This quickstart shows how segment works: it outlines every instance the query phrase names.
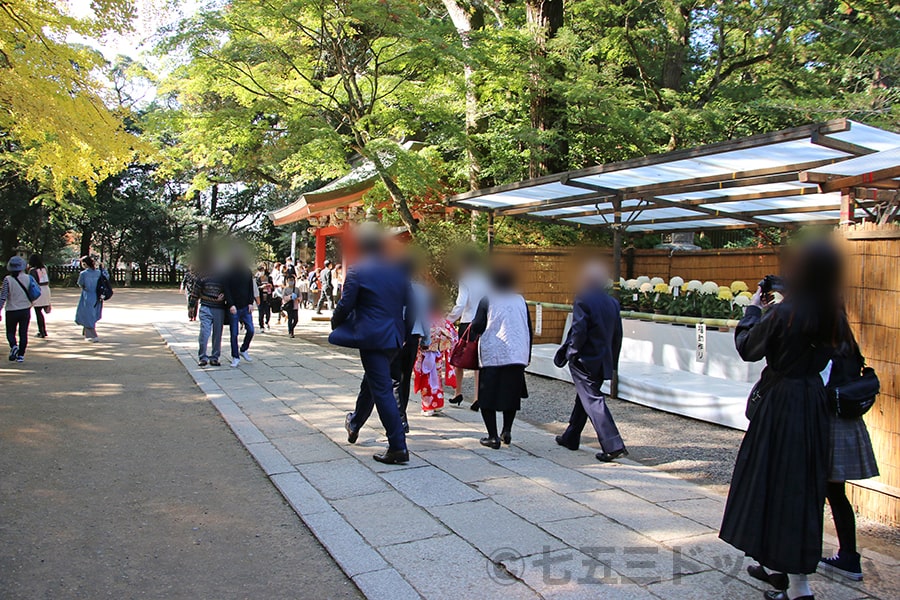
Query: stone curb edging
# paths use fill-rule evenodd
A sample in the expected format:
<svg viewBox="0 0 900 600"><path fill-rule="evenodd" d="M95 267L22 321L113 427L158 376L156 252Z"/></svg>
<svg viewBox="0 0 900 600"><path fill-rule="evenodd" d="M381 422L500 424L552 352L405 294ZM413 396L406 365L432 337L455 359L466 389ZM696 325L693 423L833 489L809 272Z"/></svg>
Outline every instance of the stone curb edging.
<svg viewBox="0 0 900 600"><path fill-rule="evenodd" d="M412 586L371 547L353 527L312 485L268 439L240 408L208 374L198 370L192 355L175 350L175 336L159 323L153 325L164 341L245 448L251 455L286 501L367 599L374 600L401 600L422 598Z"/></svg>

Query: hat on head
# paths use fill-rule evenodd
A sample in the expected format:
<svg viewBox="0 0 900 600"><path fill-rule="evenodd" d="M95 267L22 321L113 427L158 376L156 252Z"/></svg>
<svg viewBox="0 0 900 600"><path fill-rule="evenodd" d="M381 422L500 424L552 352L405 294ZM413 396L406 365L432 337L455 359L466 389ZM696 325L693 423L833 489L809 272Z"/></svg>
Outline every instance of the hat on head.
<svg viewBox="0 0 900 600"><path fill-rule="evenodd" d="M24 271L27 265L25 259L17 255L10 258L7 264L7 271L12 272Z"/></svg>

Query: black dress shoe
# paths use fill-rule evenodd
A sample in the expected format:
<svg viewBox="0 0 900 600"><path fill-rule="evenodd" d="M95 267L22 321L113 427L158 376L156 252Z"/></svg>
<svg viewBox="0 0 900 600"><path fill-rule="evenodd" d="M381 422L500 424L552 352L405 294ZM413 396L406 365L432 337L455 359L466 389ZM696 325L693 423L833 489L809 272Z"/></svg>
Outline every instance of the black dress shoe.
<svg viewBox="0 0 900 600"><path fill-rule="evenodd" d="M348 413L345 419L345 429L348 435L348 443L353 444L357 441L359 434L358 430L353 428L351 423L352 417L352 413Z"/></svg>
<svg viewBox="0 0 900 600"><path fill-rule="evenodd" d="M375 461L385 464L393 465L398 464L404 464L409 462L409 455L408 450L396 451L391 451L389 450L382 453L376 454L373 457Z"/></svg>
<svg viewBox="0 0 900 600"><path fill-rule="evenodd" d="M611 453L603 452L598 453L595 455L597 459L602 462L610 462L624 456L628 456L628 452L625 448Z"/></svg>
<svg viewBox="0 0 900 600"><path fill-rule="evenodd" d="M493 437L485 437L480 440L480 445L494 449L499 449L501 446L501 442L499 438Z"/></svg>
<svg viewBox="0 0 900 600"><path fill-rule="evenodd" d="M578 445L574 446L574 447L570 445L565 443L564 437L561 435L557 435L555 438L556 443L561 446L566 448L572 451L578 450Z"/></svg>
<svg viewBox="0 0 900 600"><path fill-rule="evenodd" d="M772 590L764 592L764 598L767 600L790 600L785 591ZM814 595L806 595L798 597L793 600L814 600Z"/></svg>
<svg viewBox="0 0 900 600"><path fill-rule="evenodd" d="M457 405L457 406L461 405L461 404L463 400L463 396L462 394L458 394L453 398L449 400L448 401L449 404Z"/></svg>
<svg viewBox="0 0 900 600"><path fill-rule="evenodd" d="M402 419L402 426L405 434L407 434L410 432L410 428L407 419L403 418L405 419Z"/></svg>
<svg viewBox="0 0 900 600"><path fill-rule="evenodd" d="M789 582L786 574L774 572L770 573L761 565L756 564L747 566L747 573L753 578L768 584L776 589L782 591L787 590L789 586Z"/></svg>
<svg viewBox="0 0 900 600"><path fill-rule="evenodd" d="M511 443L511 432L507 431L500 433L500 439L503 444L510 445Z"/></svg>
<svg viewBox="0 0 900 600"><path fill-rule="evenodd" d="M470 411L471 410L476 412L479 411L480 405L480 401L476 400L470 407Z"/></svg>

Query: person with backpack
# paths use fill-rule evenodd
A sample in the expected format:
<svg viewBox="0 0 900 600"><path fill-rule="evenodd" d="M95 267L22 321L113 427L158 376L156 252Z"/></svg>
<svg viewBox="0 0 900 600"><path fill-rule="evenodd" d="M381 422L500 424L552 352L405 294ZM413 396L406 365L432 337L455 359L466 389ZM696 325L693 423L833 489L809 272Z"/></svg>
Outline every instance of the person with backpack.
<svg viewBox="0 0 900 600"><path fill-rule="evenodd" d="M22 257L14 256L7 263L8 275L4 277L0 291L0 310L6 308L6 335L10 348L9 361L23 363L28 341L28 329L32 304L40 295L40 289L36 282L25 273L26 262Z"/></svg>
<svg viewBox="0 0 900 600"><path fill-rule="evenodd" d="M76 311L75 324L82 326L82 334L85 339L95 343L100 341L96 331L96 324L102 317L102 309L106 291L109 286L107 272L103 269L98 269L93 258L85 255L81 260L82 270L78 278L77 285L82 291Z"/></svg>
<svg viewBox="0 0 900 600"><path fill-rule="evenodd" d="M32 254L29 259L30 275L39 285L41 293L40 297L33 303L34 310L38 328L37 338L47 338L47 329L44 314L49 314L51 311L51 297L49 272L44 264L40 254Z"/></svg>

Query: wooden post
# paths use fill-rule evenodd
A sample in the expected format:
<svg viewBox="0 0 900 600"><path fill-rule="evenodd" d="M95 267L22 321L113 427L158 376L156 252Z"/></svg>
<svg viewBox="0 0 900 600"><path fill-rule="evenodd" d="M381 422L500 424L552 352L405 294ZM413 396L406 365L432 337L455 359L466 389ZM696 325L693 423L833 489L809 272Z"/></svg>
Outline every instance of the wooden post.
<svg viewBox="0 0 900 600"><path fill-rule="evenodd" d="M490 254L493 250L494 236L494 215L493 211L488 212L487 244L488 253Z"/></svg>
<svg viewBox="0 0 900 600"><path fill-rule="evenodd" d="M316 240L315 249L315 267L320 269L323 268L326 256L326 243L327 237L322 228L317 228L315 235Z"/></svg>
<svg viewBox="0 0 900 600"><path fill-rule="evenodd" d="M612 202L614 210L613 217L613 260L614 264L613 275L613 286L614 294L618 300L619 292L619 283L621 276L621 268L622 252L623 234L621 218L622 199L621 195L617 194L612 198ZM613 397L618 397L618 375L617 370L614 370L610 382L610 395Z"/></svg>
<svg viewBox="0 0 900 600"><path fill-rule="evenodd" d="M841 192L840 225L852 225L855 221L854 215L855 209L855 197L854 188L843 188Z"/></svg>

